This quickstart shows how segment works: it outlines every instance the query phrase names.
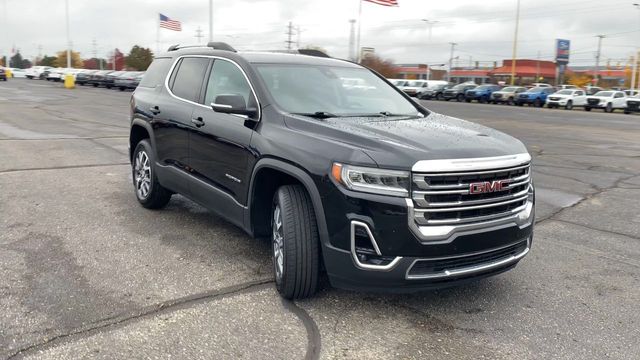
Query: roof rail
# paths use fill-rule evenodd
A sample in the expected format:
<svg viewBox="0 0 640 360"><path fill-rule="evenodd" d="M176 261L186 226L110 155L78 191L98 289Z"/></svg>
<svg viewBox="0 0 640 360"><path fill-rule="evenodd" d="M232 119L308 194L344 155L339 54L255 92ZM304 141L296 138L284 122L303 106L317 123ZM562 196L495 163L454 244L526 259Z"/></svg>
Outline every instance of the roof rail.
<svg viewBox="0 0 640 360"><path fill-rule="evenodd" d="M320 50L314 49L298 49L297 51L298 53L303 55L319 57L330 58L330 56L324 52Z"/></svg>
<svg viewBox="0 0 640 360"><path fill-rule="evenodd" d="M235 49L228 44L223 42L209 42L206 46L204 45L192 45L180 46L180 44L171 45L168 49L167 52L175 51L180 49L187 48L207 47L218 50L222 50L226 51L237 52Z"/></svg>
<svg viewBox="0 0 640 360"><path fill-rule="evenodd" d="M233 47L228 44L224 42L208 42L206 47L210 47L214 49L227 51L236 52L237 52Z"/></svg>

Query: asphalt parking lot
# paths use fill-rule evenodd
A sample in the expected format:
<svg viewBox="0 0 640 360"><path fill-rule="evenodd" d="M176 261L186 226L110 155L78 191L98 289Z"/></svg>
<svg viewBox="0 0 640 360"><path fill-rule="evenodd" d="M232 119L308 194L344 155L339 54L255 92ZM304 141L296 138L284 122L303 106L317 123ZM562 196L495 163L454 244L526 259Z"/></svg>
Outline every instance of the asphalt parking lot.
<svg viewBox="0 0 640 360"><path fill-rule="evenodd" d="M64 359L69 358L246 358L275 359L321 358L534 359L637 359L640 352L640 135L640 116L430 101L423 103L434 111L482 123L522 139L534 158L534 177L537 188L537 224L532 252L512 271L463 287L410 295L384 295L342 291L325 286L313 300L282 302L272 285L269 243L254 239L184 198L175 196L166 210L150 211L138 206L132 191L127 154L129 93L96 88L63 89L60 84L16 79L0 84L0 330L0 358Z"/></svg>

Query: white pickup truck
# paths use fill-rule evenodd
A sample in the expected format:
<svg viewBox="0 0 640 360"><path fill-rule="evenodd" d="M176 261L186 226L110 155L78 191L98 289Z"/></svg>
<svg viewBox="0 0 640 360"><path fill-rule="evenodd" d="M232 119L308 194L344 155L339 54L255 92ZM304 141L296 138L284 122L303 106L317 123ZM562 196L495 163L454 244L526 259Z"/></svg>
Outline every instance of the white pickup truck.
<svg viewBox="0 0 640 360"><path fill-rule="evenodd" d="M46 66L34 66L25 70L25 76L29 79L39 79L43 73L45 71L51 68L52 67Z"/></svg>

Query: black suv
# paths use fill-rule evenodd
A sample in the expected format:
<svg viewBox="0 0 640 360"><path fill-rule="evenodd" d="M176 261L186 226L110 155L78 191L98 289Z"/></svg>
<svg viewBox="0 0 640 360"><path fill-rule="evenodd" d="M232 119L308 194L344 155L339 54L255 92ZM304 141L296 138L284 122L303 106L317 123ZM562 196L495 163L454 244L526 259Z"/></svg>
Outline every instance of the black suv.
<svg viewBox="0 0 640 360"><path fill-rule="evenodd" d="M429 112L372 70L350 62L329 58L320 52L298 53L237 52L225 43L211 43L206 47L172 48L155 59L131 97L130 157L136 198L144 207L154 209L164 207L177 192L199 203L257 238L271 238L276 288L284 298L302 298L314 294L322 270L335 287L406 292L458 284L503 272L514 267L528 252L532 243L534 216L534 189L531 180L531 157L521 142L501 132L459 119ZM346 84L354 79L363 86L354 87Z"/></svg>

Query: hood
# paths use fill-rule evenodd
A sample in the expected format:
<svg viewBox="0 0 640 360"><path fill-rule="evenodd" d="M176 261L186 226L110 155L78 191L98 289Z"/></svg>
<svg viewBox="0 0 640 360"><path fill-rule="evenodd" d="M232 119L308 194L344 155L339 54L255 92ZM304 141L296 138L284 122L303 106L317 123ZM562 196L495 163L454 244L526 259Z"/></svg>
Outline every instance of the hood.
<svg viewBox="0 0 640 360"><path fill-rule="evenodd" d="M360 149L372 158L379 167L397 169L410 169L417 161L422 160L488 157L518 154L527 152L525 146L518 140L494 129L459 119L434 113L424 118L403 118L399 117L379 118L364 117L360 118L331 118L317 121L324 129L315 128L316 136L324 136ZM297 122L287 121L287 126L295 128Z"/></svg>

